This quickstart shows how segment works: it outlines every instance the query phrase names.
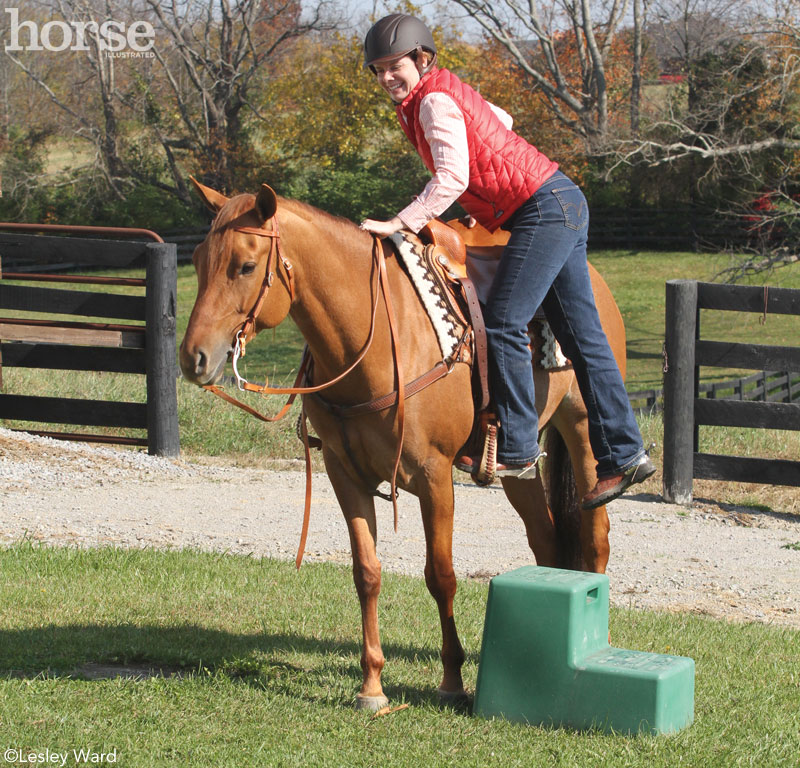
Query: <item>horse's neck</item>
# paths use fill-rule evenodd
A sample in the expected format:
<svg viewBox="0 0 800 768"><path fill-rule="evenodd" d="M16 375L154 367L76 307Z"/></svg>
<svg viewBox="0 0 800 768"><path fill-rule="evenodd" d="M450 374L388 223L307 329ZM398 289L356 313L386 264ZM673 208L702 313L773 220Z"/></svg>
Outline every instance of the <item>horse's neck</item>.
<svg viewBox="0 0 800 768"><path fill-rule="evenodd" d="M282 228L283 249L296 274L297 295L290 314L306 340L321 374L335 374L351 363L362 349L370 331L372 310L376 297L375 290L380 291L371 240L354 227L351 233L345 225L333 224L341 229L331 232L316 224L290 215ZM385 311L380 300L374 344L377 349L385 345Z"/></svg>

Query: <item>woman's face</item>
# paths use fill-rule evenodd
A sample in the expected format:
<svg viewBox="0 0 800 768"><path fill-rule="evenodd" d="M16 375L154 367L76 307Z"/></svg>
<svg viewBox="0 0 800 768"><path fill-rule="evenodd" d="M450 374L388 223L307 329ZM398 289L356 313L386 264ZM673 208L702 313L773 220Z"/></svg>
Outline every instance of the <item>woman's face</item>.
<svg viewBox="0 0 800 768"><path fill-rule="evenodd" d="M373 65L377 79L380 85L395 103L401 103L411 92L421 79L417 64L408 54L398 59L378 61Z"/></svg>

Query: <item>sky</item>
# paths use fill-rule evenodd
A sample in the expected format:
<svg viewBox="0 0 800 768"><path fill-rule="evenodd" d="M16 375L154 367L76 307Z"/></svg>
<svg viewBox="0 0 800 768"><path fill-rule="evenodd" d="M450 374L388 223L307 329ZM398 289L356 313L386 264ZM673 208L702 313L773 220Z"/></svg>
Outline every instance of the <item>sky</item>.
<svg viewBox="0 0 800 768"><path fill-rule="evenodd" d="M413 4L422 9L427 21L440 21L444 19L459 19L466 36L480 36L480 28L478 24L468 17L464 11L454 3L443 0L418 0ZM372 16L379 18L390 13L397 12L399 3L386 2L382 0L341 0L347 11L347 16L352 20L354 28L362 28L365 33L369 26L369 21Z"/></svg>

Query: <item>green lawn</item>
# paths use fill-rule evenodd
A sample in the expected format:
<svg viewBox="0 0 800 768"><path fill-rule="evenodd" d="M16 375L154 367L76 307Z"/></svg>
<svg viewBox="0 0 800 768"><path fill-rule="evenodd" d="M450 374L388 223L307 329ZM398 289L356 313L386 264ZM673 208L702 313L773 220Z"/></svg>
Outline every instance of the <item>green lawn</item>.
<svg viewBox="0 0 800 768"><path fill-rule="evenodd" d="M616 647L689 656L696 661L695 724L671 736L626 736L533 727L485 720L438 709L435 691L440 675L438 618L422 580L387 574L379 608L386 663L384 683L393 704L410 703L409 709L375 720L352 707L360 679L360 638L358 605L348 569L327 565L306 565L297 573L291 564L236 556L180 552L56 549L21 544L0 551L0 739L4 749L65 751L84 748L117 754L117 764L126 768L162 766L445 766L664 766L796 766L800 755L800 639L795 631L760 625L732 625L689 615L611 610L611 636ZM456 615L467 656L465 684L474 691L487 591L486 584L463 582L456 599ZM89 664L131 665L164 671L155 678L86 679Z"/></svg>
<svg viewBox="0 0 800 768"><path fill-rule="evenodd" d="M626 324L628 363L627 387L631 391L662 387L662 349L665 319L665 282L672 279L693 279L709 281L728 264L728 256L711 254L610 251L600 251L590 254L590 260L606 280L615 296ZM701 330L704 339L732 339L757 343L784 345L795 343L800 336L800 317L771 315L763 326L758 315L703 310L701 314ZM302 339L292 324L288 320L274 332L263 334L258 341L248 346L248 355L244 362L250 379L263 381L264 377L290 379L299 361ZM196 290L193 272L190 266L182 266L179 271L179 338L184 333ZM800 289L800 265L794 265L762 277L764 282L772 286ZM749 373L703 369L702 377L704 381L722 380Z"/></svg>

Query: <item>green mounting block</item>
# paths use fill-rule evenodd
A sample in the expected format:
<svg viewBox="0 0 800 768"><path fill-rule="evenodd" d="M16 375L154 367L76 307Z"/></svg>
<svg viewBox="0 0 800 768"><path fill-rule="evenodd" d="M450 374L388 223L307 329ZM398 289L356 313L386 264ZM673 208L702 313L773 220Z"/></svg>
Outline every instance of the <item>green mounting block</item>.
<svg viewBox="0 0 800 768"><path fill-rule="evenodd" d="M473 713L483 717L500 717L536 725L566 726L578 729L598 728L606 731L666 733L678 731L692 723L694 711L694 662L691 658L612 648L608 642L609 581L605 575L533 566L526 566L491 579Z"/></svg>

